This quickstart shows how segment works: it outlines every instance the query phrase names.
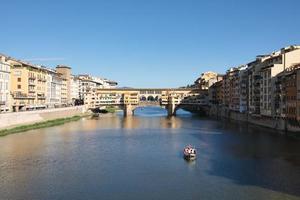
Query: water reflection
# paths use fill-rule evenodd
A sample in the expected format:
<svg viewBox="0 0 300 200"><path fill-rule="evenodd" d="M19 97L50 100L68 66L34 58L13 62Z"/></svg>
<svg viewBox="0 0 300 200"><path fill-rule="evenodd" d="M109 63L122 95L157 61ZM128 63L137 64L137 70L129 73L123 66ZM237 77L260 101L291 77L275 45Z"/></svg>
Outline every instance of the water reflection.
<svg viewBox="0 0 300 200"><path fill-rule="evenodd" d="M232 124L194 116L184 112L175 117L167 117L165 111L154 108L137 111L135 116L123 118L122 114L110 115L104 115L97 119L88 118L61 126L31 131L0 138L0 189L1 199L171 199L299 199L300 161L300 149L299 141L290 139L263 129L241 124ZM188 144L192 144L198 149L198 155L196 161L188 162L182 158L182 149Z"/></svg>

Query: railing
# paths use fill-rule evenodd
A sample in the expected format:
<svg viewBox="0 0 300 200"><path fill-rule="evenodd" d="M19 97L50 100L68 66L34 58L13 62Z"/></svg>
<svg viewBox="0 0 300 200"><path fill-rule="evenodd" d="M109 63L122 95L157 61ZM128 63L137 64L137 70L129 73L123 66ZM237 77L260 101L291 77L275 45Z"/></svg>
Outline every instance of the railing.
<svg viewBox="0 0 300 200"><path fill-rule="evenodd" d="M33 95L29 95L19 92L14 93L12 94L13 98L19 99L26 98L35 98L35 96Z"/></svg>
<svg viewBox="0 0 300 200"><path fill-rule="evenodd" d="M45 99L47 97L42 95L39 96L38 94L37 98L40 99Z"/></svg>

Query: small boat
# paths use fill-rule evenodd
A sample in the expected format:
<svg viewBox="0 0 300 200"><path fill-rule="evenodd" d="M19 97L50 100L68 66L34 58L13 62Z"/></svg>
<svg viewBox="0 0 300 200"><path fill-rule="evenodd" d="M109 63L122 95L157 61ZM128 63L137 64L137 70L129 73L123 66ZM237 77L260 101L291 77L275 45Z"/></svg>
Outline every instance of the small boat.
<svg viewBox="0 0 300 200"><path fill-rule="evenodd" d="M185 159L188 160L195 160L196 158L196 149L194 148L190 145L189 145L185 147L183 153Z"/></svg>

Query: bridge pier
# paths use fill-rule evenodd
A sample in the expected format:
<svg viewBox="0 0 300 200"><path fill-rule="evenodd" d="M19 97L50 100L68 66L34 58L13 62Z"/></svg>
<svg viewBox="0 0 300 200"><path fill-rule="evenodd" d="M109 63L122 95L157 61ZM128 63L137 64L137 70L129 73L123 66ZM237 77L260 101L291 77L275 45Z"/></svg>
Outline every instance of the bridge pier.
<svg viewBox="0 0 300 200"><path fill-rule="evenodd" d="M172 103L169 103L167 106L168 116L175 116L176 114L176 105Z"/></svg>
<svg viewBox="0 0 300 200"><path fill-rule="evenodd" d="M130 116L134 115L134 112L135 106L133 106L130 104L126 104L124 107L123 113L124 111L124 116Z"/></svg>

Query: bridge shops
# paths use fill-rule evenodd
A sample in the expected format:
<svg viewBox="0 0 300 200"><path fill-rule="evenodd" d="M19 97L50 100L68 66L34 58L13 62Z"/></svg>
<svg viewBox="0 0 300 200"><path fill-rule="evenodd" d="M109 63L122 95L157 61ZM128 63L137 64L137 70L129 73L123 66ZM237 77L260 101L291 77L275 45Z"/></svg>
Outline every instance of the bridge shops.
<svg viewBox="0 0 300 200"><path fill-rule="evenodd" d="M117 107L124 110L124 116L132 115L134 114L134 110L138 107L150 105L155 105L163 107L168 110L168 115L175 115L178 108L184 104L186 105L192 102L194 103L197 102L196 96L199 96L197 92L191 89L183 88L179 88L171 89L173 88L161 89L147 89L127 88L125 89L96 89L88 91L85 95L84 101L86 106L90 109L94 109L98 108L103 109L108 106L112 106ZM191 99L191 102L188 100Z"/></svg>

